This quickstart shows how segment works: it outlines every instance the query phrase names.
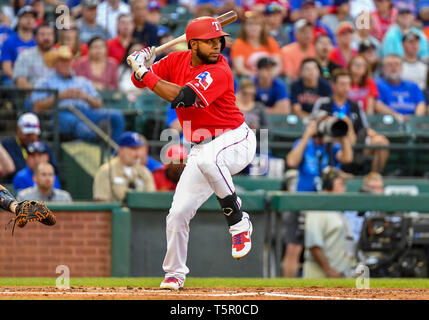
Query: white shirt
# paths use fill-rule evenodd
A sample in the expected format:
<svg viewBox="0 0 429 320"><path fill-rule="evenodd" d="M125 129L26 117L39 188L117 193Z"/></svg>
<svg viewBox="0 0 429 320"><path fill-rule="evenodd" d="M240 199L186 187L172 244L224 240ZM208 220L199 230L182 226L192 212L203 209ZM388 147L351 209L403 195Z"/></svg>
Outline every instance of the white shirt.
<svg viewBox="0 0 429 320"><path fill-rule="evenodd" d="M106 0L97 6L97 12L96 23L101 26L108 30L109 34L113 38L117 36L117 19L120 14L126 14L130 13L130 6L127 4L121 1L118 7L116 10L111 7L107 0Z"/></svg>
<svg viewBox="0 0 429 320"><path fill-rule="evenodd" d="M417 84L421 90L425 90L426 89L426 85L428 69L428 65L422 62L423 61L419 61L412 63L404 61L403 60L403 64L402 79L405 80L411 81Z"/></svg>

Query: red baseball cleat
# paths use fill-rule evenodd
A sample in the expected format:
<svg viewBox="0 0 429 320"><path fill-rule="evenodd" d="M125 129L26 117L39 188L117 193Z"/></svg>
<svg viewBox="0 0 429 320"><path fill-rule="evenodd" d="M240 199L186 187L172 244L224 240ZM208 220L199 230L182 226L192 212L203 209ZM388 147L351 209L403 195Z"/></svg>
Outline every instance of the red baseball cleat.
<svg viewBox="0 0 429 320"><path fill-rule="evenodd" d="M160 288L163 289L178 290L181 288L183 288L184 282L175 277L167 277L169 278L165 278L161 283Z"/></svg>

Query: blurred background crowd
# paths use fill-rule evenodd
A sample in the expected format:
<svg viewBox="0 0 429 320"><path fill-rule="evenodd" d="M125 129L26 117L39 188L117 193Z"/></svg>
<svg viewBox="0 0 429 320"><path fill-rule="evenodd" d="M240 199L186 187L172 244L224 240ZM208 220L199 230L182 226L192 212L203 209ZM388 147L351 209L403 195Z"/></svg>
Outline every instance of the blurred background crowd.
<svg viewBox="0 0 429 320"><path fill-rule="evenodd" d="M230 10L236 10L240 19L224 28L229 34L223 54L228 60L234 75L237 105L244 114L247 123L269 142L266 150L259 148L255 161L240 174L282 179L284 190L291 192L324 192L323 174L327 167L341 169L344 174L359 176L369 175L378 183L385 176L427 177L429 173L426 142L429 136L428 100L429 22L429 1L359 0L127 0L1 0L0 5L0 58L1 76L0 99L0 182L6 184L20 199L37 198L48 201L96 200L101 201L123 201L128 190L155 191L173 191L183 169L190 146L180 134L181 129L175 113L166 103L149 91L135 88L130 79L132 71L125 61L128 55L145 47L157 46L183 34L189 20L202 16L217 16ZM167 148L160 137L162 129L177 129L177 139ZM302 251L302 241L292 236L289 252L294 256L284 256L295 261ZM184 42L157 55L158 60L172 51L188 49ZM299 216L298 212L288 217L293 230L298 230ZM292 270L285 270L285 274L295 275L294 263L288 263ZM161 153L172 162L168 164L161 162Z"/></svg>

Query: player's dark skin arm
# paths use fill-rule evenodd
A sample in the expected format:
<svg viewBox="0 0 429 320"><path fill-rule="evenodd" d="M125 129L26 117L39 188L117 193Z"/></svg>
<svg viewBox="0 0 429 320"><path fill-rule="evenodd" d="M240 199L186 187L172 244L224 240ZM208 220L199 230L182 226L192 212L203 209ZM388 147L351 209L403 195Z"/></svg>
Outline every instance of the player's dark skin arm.
<svg viewBox="0 0 429 320"><path fill-rule="evenodd" d="M9 193L7 189L1 185L0 186L0 209L2 209L15 213L15 210L18 204L18 203L13 196Z"/></svg>

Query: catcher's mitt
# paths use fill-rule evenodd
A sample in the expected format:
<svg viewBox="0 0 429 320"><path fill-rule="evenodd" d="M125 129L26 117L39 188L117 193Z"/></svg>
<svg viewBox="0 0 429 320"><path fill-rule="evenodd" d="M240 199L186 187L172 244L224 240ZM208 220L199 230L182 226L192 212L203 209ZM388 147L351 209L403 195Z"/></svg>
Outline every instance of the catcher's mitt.
<svg viewBox="0 0 429 320"><path fill-rule="evenodd" d="M15 211L16 216L10 220L6 226L6 230L11 222L15 222L14 223L12 231L13 236L15 225L22 228L29 222L38 221L46 225L51 226L55 224L56 220L55 216L50 209L48 209L44 202L36 201L31 201L25 200L20 202L19 201Z"/></svg>

